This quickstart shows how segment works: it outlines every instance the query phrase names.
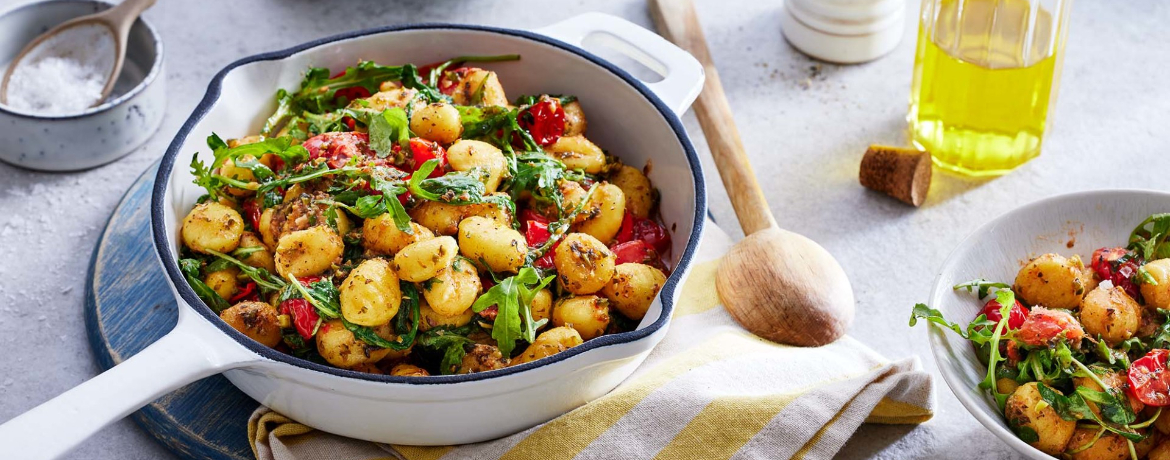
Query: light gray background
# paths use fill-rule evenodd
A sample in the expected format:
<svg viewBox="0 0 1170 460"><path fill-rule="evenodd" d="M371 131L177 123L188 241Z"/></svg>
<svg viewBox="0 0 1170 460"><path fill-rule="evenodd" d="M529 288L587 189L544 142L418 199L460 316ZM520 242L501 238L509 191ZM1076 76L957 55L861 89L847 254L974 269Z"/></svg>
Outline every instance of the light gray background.
<svg viewBox="0 0 1170 460"><path fill-rule="evenodd" d="M837 256L852 279L859 312L851 334L892 359L915 354L934 372L923 329L910 330L906 323L911 305L926 299L935 271L951 248L974 227L1019 204L1068 191L1104 188L1170 188L1164 180L1170 167L1170 92L1165 87L1170 66L1170 5L1156 0L1114 2L1082 0L1074 4L1068 50L1054 125L1041 157L1000 180L971 181L936 173L930 197L921 209L913 209L861 188L856 181L859 158L869 143L902 144L914 48L917 2L908 5L905 38L893 53L873 63L854 66L821 65L799 54L782 39L778 23L779 1L698 0L699 13L745 143L780 225L814 238ZM145 15L161 32L166 45L169 105L163 125L152 141L118 163L73 175L35 173L0 164L0 350L0 421L8 419L92 377L97 370L85 338L82 309L87 262L100 229L125 188L158 157L197 102L214 72L237 58L360 28L420 21L461 22L518 28L535 28L588 11L603 11L651 27L645 4L640 0L584 1L460 1L162 0ZM1017 456L968 415L938 377L938 412L932 421L917 427L866 426L846 447L839 458L1009 458ZM172 457L130 421L121 421L84 443L70 459L164 459ZM694 118L685 120L706 167L712 213L730 233L741 235ZM25 2L9 0L0 9Z"/></svg>

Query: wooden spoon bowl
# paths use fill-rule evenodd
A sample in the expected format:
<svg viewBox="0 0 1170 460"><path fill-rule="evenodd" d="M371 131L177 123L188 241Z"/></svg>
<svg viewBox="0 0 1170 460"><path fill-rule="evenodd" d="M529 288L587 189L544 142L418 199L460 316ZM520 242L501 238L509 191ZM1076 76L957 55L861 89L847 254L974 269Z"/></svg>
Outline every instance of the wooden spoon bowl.
<svg viewBox="0 0 1170 460"><path fill-rule="evenodd" d="M854 299L848 278L836 260L818 244L799 234L772 227L749 235L730 250L719 266L716 278L717 290L727 309L736 321L744 325L752 325L751 331L767 340L801 346L818 346L831 343L846 332L854 317Z"/></svg>

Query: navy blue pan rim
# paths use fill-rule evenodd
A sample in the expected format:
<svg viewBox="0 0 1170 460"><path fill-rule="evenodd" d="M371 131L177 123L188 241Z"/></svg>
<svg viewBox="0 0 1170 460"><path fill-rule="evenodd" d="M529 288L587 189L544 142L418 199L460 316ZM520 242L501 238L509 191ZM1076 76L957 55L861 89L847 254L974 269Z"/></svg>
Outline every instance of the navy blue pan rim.
<svg viewBox="0 0 1170 460"><path fill-rule="evenodd" d="M673 297L682 277L682 271L677 271L669 277L659 294L663 305L662 314L655 322L642 329L599 337L548 358L503 369L471 374L435 376L425 378L379 375L341 369L310 362L266 347L248 338L219 319L186 282L168 248L164 214L165 204L163 200L179 150L194 127L209 111L219 97L223 79L233 69L254 62L284 59L296 53L326 44L381 33L412 30L466 30L487 32L529 39L574 53L611 72L639 91L662 115L676 134L688 160L696 193L693 230L677 266L690 267L703 230L707 207L706 187L700 161L678 116L640 81L625 71L583 49L549 37L526 31L484 26L436 23L420 23L372 28L323 38L283 50L246 57L228 65L213 77L202 100L178 132L162 158L154 184L151 202L151 223L154 242L167 275L185 302L195 307L195 311L241 345L267 359L331 375L376 382L419 385L452 384L479 381L513 374L552 364L595 349L637 341L665 327L671 316L674 306Z"/></svg>

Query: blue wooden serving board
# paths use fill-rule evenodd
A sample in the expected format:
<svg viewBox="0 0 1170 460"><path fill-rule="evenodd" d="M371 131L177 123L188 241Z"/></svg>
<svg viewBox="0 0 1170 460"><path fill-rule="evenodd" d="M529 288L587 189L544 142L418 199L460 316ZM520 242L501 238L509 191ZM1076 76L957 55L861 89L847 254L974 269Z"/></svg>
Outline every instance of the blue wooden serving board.
<svg viewBox="0 0 1170 460"><path fill-rule="evenodd" d="M132 356L171 330L177 321L177 304L155 255L150 229L149 205L156 167L151 167L138 178L115 209L96 245L89 268L85 310L85 318L89 341L100 366L105 370ZM216 375L180 388L130 415L134 421L177 456L186 459L253 459L247 436L247 420L258 404L237 389L224 377Z"/></svg>

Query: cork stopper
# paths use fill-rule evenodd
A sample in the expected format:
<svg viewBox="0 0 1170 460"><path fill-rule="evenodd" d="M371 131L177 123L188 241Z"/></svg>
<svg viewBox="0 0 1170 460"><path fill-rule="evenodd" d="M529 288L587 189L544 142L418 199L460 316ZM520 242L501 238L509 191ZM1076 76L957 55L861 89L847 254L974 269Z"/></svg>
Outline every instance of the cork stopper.
<svg viewBox="0 0 1170 460"><path fill-rule="evenodd" d="M932 170L929 152L886 146L869 146L862 159L859 178L861 185L871 189L883 192L903 202L917 207L923 203L929 190Z"/></svg>

